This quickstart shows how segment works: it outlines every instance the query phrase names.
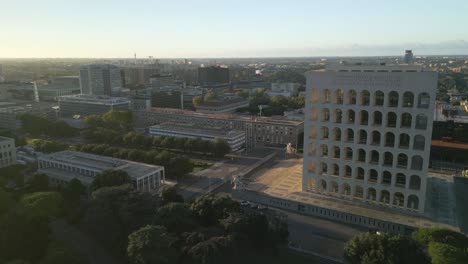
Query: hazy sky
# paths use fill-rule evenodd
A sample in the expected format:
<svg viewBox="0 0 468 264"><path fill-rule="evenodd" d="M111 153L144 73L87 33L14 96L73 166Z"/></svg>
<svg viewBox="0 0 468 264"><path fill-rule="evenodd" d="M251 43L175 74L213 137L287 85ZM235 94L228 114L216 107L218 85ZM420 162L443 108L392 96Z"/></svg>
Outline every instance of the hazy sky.
<svg viewBox="0 0 468 264"><path fill-rule="evenodd" d="M401 55L405 49L413 49L414 54L468 54L468 30L467 26L468 0L288 0L145 0L120 1L116 0L0 0L0 57L132 57L136 51L138 57L231 57L369 55Z"/></svg>

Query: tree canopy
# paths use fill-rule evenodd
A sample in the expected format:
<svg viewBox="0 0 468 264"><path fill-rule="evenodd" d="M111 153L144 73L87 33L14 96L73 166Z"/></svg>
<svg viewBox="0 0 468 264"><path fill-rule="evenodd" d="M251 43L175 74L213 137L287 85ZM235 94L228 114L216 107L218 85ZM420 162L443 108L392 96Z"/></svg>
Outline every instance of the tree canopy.
<svg viewBox="0 0 468 264"><path fill-rule="evenodd" d="M176 242L177 238L168 232L164 227L160 226L146 225L128 236L128 241L127 254L131 264L169 264L176 263L178 257L178 253L174 247L174 243Z"/></svg>
<svg viewBox="0 0 468 264"><path fill-rule="evenodd" d="M127 173L127 172L120 170L114 170L108 169L110 170L105 170L98 174L96 176L93 181L91 185L91 190L96 190L103 187L118 186L126 184L131 184L131 179Z"/></svg>

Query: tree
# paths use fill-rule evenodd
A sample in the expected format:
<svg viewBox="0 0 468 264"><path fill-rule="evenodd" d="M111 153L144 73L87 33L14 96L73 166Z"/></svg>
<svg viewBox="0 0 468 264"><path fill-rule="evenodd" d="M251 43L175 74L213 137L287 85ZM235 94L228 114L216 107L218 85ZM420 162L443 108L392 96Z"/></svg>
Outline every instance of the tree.
<svg viewBox="0 0 468 264"><path fill-rule="evenodd" d="M383 234L361 233L345 243L344 254L346 260L353 264L378 264L382 263L395 264L403 263L424 264L429 264L430 260L419 245L415 241L399 236L388 234Z"/></svg>
<svg viewBox="0 0 468 264"><path fill-rule="evenodd" d="M228 197L223 197L212 194L210 194L197 198L191 205L191 209L202 225L207 226L217 224L219 220L225 218L231 212L240 212L240 207L239 203L235 201Z"/></svg>
<svg viewBox="0 0 468 264"><path fill-rule="evenodd" d="M168 203L162 207L157 210L155 221L155 224L163 226L170 232L179 234L183 232L189 231L196 226L196 222L189 207L189 205L181 203Z"/></svg>
<svg viewBox="0 0 468 264"><path fill-rule="evenodd" d="M159 198L162 205L165 205L169 203L183 203L184 201L183 197L177 193L177 189L173 186L168 186L170 187L164 187L160 192Z"/></svg>
<svg viewBox="0 0 468 264"><path fill-rule="evenodd" d="M98 174L96 176L91 185L91 190L96 190L103 187L118 186L126 184L131 184L131 179L127 173L127 172L120 170L112 170L108 169L110 170L105 170Z"/></svg>
<svg viewBox="0 0 468 264"><path fill-rule="evenodd" d="M204 102L206 102L216 99L216 94L214 92L211 92L207 93L204 97Z"/></svg>
<svg viewBox="0 0 468 264"><path fill-rule="evenodd" d="M48 188L49 184L49 179L47 175L45 174L35 174L30 181L30 191L35 192L42 191L46 191L50 188Z"/></svg>
<svg viewBox="0 0 468 264"><path fill-rule="evenodd" d="M249 97L249 92L241 90L239 90L235 92L235 95L243 98L246 99Z"/></svg>
<svg viewBox="0 0 468 264"><path fill-rule="evenodd" d="M52 241L48 246L46 253L43 259L38 263L43 264L61 264L65 263L70 264L83 264L87 263L81 255L69 246L64 244L60 241Z"/></svg>
<svg viewBox="0 0 468 264"><path fill-rule="evenodd" d="M20 204L25 208L31 213L38 216L50 217L53 216L58 216L61 212L63 200L62 195L58 192L34 192L36 193L27 194L20 199Z"/></svg>
<svg viewBox="0 0 468 264"><path fill-rule="evenodd" d="M194 96L192 99L192 103L194 106L198 106L201 102L202 101L200 96Z"/></svg>
<svg viewBox="0 0 468 264"><path fill-rule="evenodd" d="M188 255L191 259L190 263L205 264L210 264L225 263L231 259L232 257L234 245L233 239L230 237L218 236L220 237L213 237L207 240L198 243L192 247L188 251Z"/></svg>
<svg viewBox="0 0 468 264"><path fill-rule="evenodd" d="M148 225L129 235L128 241L127 254L131 264L167 264L176 263L178 256L176 249L173 246L177 239L176 237L166 231L165 227Z"/></svg>
<svg viewBox="0 0 468 264"><path fill-rule="evenodd" d="M446 229L440 228L422 228L412 233L412 238L428 249L429 255L432 259L432 263L468 263L468 238L461 233Z"/></svg>
<svg viewBox="0 0 468 264"><path fill-rule="evenodd" d="M271 106L282 106L287 104L288 100L286 97L282 96L273 96L270 98L270 102Z"/></svg>
<svg viewBox="0 0 468 264"><path fill-rule="evenodd" d="M223 157L231 151L230 145L223 139L221 138L216 138L213 142L213 151L215 156L218 157Z"/></svg>

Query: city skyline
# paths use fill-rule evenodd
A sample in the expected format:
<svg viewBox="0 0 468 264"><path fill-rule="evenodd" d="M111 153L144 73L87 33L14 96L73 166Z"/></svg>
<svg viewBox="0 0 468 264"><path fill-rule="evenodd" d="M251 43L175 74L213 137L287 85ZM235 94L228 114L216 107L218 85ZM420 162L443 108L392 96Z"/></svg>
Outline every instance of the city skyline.
<svg viewBox="0 0 468 264"><path fill-rule="evenodd" d="M286 3L277 1L238 1L234 3L206 0L194 2L180 1L137 1L69 2L51 0L39 3L34 2L28 3L13 1L2 3L3 14L0 21L4 30L0 38L0 58L132 58L135 52L140 59L152 56L159 58L272 57L355 56L400 56L405 49L413 49L416 55L468 55L468 34L460 23L468 6L467 2L458 0L446 1L413 1L409 3L402 1L371 3L367 1L344 1L340 4L320 1L294 1Z"/></svg>

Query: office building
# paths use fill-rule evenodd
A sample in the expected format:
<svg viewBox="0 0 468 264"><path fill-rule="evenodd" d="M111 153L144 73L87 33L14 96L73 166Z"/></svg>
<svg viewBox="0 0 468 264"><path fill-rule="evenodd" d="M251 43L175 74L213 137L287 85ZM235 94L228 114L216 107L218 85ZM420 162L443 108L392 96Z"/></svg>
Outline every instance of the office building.
<svg viewBox="0 0 468 264"><path fill-rule="evenodd" d="M15 141L13 138L9 138L0 136L0 168L7 167L16 164L16 152Z"/></svg>
<svg viewBox="0 0 468 264"><path fill-rule="evenodd" d="M249 107L249 103L246 99L240 98L234 98L232 99L216 99L208 101L202 102L198 105L195 106L196 111L202 113L231 113L235 112L239 108Z"/></svg>
<svg viewBox="0 0 468 264"><path fill-rule="evenodd" d="M86 116L89 115L98 115L103 114L111 110L130 110L131 105L129 99L125 98L102 96L79 94L80 95L63 96L59 98L60 117L72 117L76 115Z"/></svg>
<svg viewBox="0 0 468 264"><path fill-rule="evenodd" d="M330 67L323 71L314 71L307 73L307 87L303 175L302 191L315 193L338 199L420 213L424 211L434 108L435 94L437 87L437 73L423 70L421 65L398 65L394 66L356 65Z"/></svg>
<svg viewBox="0 0 468 264"><path fill-rule="evenodd" d="M57 76L52 78L51 83L53 86L60 87L67 89L73 89L80 88L80 77L78 76Z"/></svg>
<svg viewBox="0 0 468 264"><path fill-rule="evenodd" d="M123 67L121 71L123 76L124 84L125 87L129 87L146 86L150 85L152 83L150 81L153 75L157 75L160 73L159 64L150 64L146 65L127 66Z"/></svg>
<svg viewBox="0 0 468 264"><path fill-rule="evenodd" d="M202 67L198 68L198 81L200 85L217 85L230 83L229 67L213 66L209 66L207 67Z"/></svg>
<svg viewBox="0 0 468 264"><path fill-rule="evenodd" d="M290 120L281 116L266 117L256 116L249 116L233 114L213 114L201 113L188 110L173 109L167 108L153 108L146 111L133 111L134 115L136 127L140 129L145 129L151 126L168 122L181 124L192 123L198 126L207 127L218 127L230 130L238 130L245 131L246 137L246 148L250 149L262 145L268 146L285 147L289 142L295 147L302 146L304 127L304 122L300 121Z"/></svg>
<svg viewBox="0 0 468 264"><path fill-rule="evenodd" d="M271 83L271 85L270 89L265 92L268 96L272 97L273 96L279 96L288 97L297 96L300 84L296 83L284 83L279 82L275 83Z"/></svg>
<svg viewBox="0 0 468 264"><path fill-rule="evenodd" d="M405 52L404 59L404 63L407 64L413 64L414 62L414 57L412 51L413 50L406 50Z"/></svg>
<svg viewBox="0 0 468 264"><path fill-rule="evenodd" d="M49 178L51 183L55 185L64 184L75 178L79 180L85 185L90 185L98 174L105 170L118 170L125 171L129 175L136 190L144 192L148 192L157 191L161 185L163 185L165 181L164 167L135 162L97 155L74 151L62 151L47 155L43 155L38 158L38 172L46 174Z"/></svg>
<svg viewBox="0 0 468 264"><path fill-rule="evenodd" d="M91 64L89 65L82 65L80 68L80 86L82 94L97 95L117 96L119 94L122 87L121 73L119 68L117 66L108 64Z"/></svg>
<svg viewBox="0 0 468 264"><path fill-rule="evenodd" d="M168 122L157 125L151 126L149 129L149 133L153 136L167 136L185 138L199 139L212 141L218 138L224 139L230 146L232 153L243 149L245 145L245 131L237 130L226 129L222 127L211 127L201 126L191 123L172 123Z"/></svg>

